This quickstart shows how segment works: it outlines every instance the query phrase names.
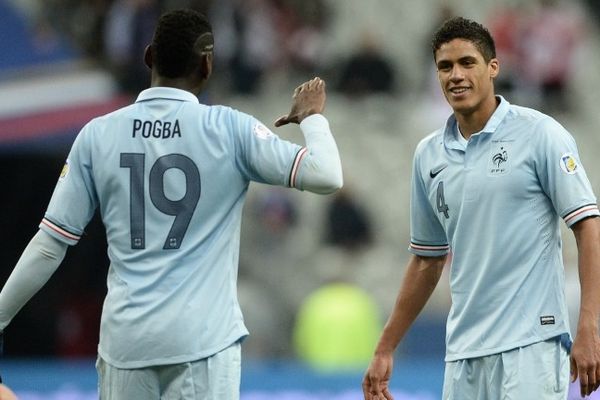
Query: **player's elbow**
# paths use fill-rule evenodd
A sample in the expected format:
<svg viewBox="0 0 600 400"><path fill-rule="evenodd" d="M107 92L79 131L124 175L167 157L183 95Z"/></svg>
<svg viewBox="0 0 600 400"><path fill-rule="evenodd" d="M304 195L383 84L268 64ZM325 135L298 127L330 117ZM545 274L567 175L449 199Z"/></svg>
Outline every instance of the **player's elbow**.
<svg viewBox="0 0 600 400"><path fill-rule="evenodd" d="M327 194L331 194L339 190L343 187L343 177L341 172L337 173L319 177L319 179L315 179L309 186L305 187L305 189L314 193L326 195Z"/></svg>

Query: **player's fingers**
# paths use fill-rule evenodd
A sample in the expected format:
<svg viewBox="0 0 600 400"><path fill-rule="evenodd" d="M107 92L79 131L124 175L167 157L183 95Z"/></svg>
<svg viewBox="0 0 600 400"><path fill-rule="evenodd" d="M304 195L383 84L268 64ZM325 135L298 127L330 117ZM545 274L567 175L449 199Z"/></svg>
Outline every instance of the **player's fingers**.
<svg viewBox="0 0 600 400"><path fill-rule="evenodd" d="M299 86L295 89L292 97L295 98L296 98L302 89L302 86L304 85L301 85Z"/></svg>
<svg viewBox="0 0 600 400"><path fill-rule="evenodd" d="M596 369L595 367L591 367L588 371L588 386L590 390L590 394L597 386Z"/></svg>
<svg viewBox="0 0 600 400"><path fill-rule="evenodd" d="M577 365L573 358L571 358L570 363L570 368L571 382L575 382L578 376L578 370Z"/></svg>
<svg viewBox="0 0 600 400"><path fill-rule="evenodd" d="M393 400L393 397L391 393L388 388L385 388L383 391L383 395L386 400Z"/></svg>
<svg viewBox="0 0 600 400"><path fill-rule="evenodd" d="M279 127L287 124L290 123L289 117L288 115L284 115L280 117L274 122L275 127Z"/></svg>
<svg viewBox="0 0 600 400"><path fill-rule="evenodd" d="M596 391L600 386L600 368L596 368L595 373L596 380L595 383L594 387L592 391Z"/></svg>
<svg viewBox="0 0 600 400"><path fill-rule="evenodd" d="M319 84L319 82L322 80L318 77L314 77L310 82L310 85L311 89L317 89Z"/></svg>
<svg viewBox="0 0 600 400"><path fill-rule="evenodd" d="M587 373L583 373L579 375L580 385L580 393L582 397L587 396L588 392L588 377Z"/></svg>
<svg viewBox="0 0 600 400"><path fill-rule="evenodd" d="M364 376L362 384L363 395L365 400L373 400L373 397L371 393L371 387L370 380L368 376Z"/></svg>
<svg viewBox="0 0 600 400"><path fill-rule="evenodd" d="M320 90L324 89L324 80L318 77L317 76L315 83L315 89Z"/></svg>

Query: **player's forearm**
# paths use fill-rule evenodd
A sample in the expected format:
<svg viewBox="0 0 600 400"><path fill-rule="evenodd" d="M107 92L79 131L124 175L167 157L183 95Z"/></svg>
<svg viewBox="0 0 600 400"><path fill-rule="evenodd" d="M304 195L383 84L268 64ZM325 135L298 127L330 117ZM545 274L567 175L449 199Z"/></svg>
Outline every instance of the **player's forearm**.
<svg viewBox="0 0 600 400"><path fill-rule="evenodd" d="M573 230L577 241L578 253L579 275L581 291L581 296L578 328L578 332L584 332L598 334L598 326L600 315L600 295L597 288L600 287L600 218L589 218L577 223Z"/></svg>
<svg viewBox="0 0 600 400"><path fill-rule="evenodd" d="M420 313L431 296L441 276L446 257L427 257L412 256L411 260L409 261L402 285L393 310L384 328L375 352L381 354L392 353L396 348L414 321Z"/></svg>
<svg viewBox="0 0 600 400"><path fill-rule="evenodd" d="M301 162L299 174L301 189L313 192L323 194L331 193L341 188L343 184L343 179L341 162L338 149L329 127L329 124L326 118L319 114L315 114L306 118L301 122L300 126L305 138L306 146L308 153Z"/></svg>
<svg viewBox="0 0 600 400"><path fill-rule="evenodd" d="M0 332L6 327L17 313L29 300L48 280L61 263L66 253L68 245L59 241L42 231L38 231L29 243L0 293Z"/></svg>

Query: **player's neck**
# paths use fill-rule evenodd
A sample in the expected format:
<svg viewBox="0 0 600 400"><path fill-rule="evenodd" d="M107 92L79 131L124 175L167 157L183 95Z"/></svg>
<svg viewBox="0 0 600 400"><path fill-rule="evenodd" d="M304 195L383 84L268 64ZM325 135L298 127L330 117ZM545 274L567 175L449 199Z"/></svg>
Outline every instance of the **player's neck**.
<svg viewBox="0 0 600 400"><path fill-rule="evenodd" d="M455 111L455 117L460 128L460 132L464 138L468 140L470 136L482 130L496 109L499 102L497 100L494 95L489 101L484 102L481 106L474 110L467 112L461 112Z"/></svg>
<svg viewBox="0 0 600 400"><path fill-rule="evenodd" d="M195 95L198 95L202 90L205 84L204 80L201 82L188 78L169 78L158 76L153 76L151 84L152 87L169 87L184 90L190 92Z"/></svg>

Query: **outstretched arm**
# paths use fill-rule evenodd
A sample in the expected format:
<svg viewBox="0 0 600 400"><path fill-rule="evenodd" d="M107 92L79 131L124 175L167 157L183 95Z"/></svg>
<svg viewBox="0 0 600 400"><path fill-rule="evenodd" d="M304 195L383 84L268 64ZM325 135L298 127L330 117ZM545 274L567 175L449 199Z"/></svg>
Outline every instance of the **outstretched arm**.
<svg viewBox="0 0 600 400"><path fill-rule="evenodd" d="M391 376L393 365L393 353L400 342L431 296L440 278L447 256L437 257L425 257L413 255L409 261L400 291L392 312L386 323L376 348L374 356L363 379L363 391L365 400L393 399L388 387Z"/></svg>
<svg viewBox="0 0 600 400"><path fill-rule="evenodd" d="M48 234L40 230L34 236L24 251L0 293L0 332L6 327L17 313L49 279L61 263L66 253L68 245L54 238Z"/></svg>
<svg viewBox="0 0 600 400"><path fill-rule="evenodd" d="M276 127L292 123L299 123L305 139L306 147L302 150L292 173L295 182L290 182L290 186L296 187L316 193L324 194L331 193L341 188L343 183L342 167L338 149L330 130L328 121L322 114L325 104L326 97L325 88L325 82L319 78L315 78L297 87L294 92L291 110L288 115L282 116L274 122Z"/></svg>
<svg viewBox="0 0 600 400"><path fill-rule="evenodd" d="M574 382L579 376L581 396L588 396L600 386L600 339L598 328L600 313L600 294L598 290L600 286L600 218L586 218L576 223L573 227L578 249L579 276L581 289L581 299L578 326L571 353L571 377Z"/></svg>

